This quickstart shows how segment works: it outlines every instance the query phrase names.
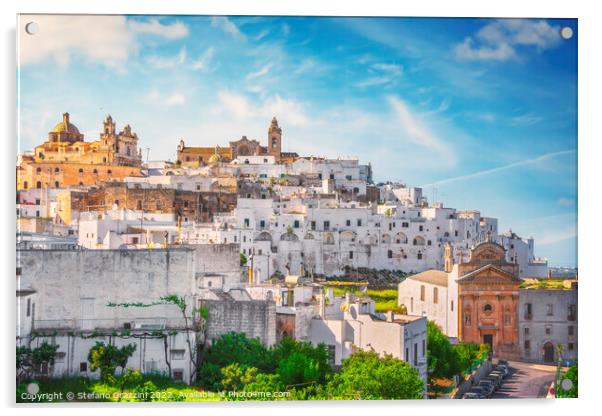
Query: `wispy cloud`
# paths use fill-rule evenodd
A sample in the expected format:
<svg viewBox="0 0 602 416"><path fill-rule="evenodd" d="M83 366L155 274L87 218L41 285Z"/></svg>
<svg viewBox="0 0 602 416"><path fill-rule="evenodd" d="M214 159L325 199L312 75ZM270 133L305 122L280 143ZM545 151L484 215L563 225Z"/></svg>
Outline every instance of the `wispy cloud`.
<svg viewBox="0 0 602 416"><path fill-rule="evenodd" d="M252 80L267 75L271 68L272 68L272 64L267 64L262 67L258 70L254 72L248 74L246 77L247 80Z"/></svg>
<svg viewBox="0 0 602 416"><path fill-rule="evenodd" d="M178 21L167 25L161 24L158 19L150 19L146 21L139 21L137 20L129 21L129 25L133 32L137 33L157 35L169 39L176 39L186 37L189 33L188 27L183 23Z"/></svg>
<svg viewBox="0 0 602 416"><path fill-rule="evenodd" d="M536 157L515 162L505 165L468 174L438 181L423 186L423 187L436 186L468 180L516 168L536 164L552 158L574 154L576 150L565 150L563 151L553 152L541 155Z"/></svg>
<svg viewBox="0 0 602 416"><path fill-rule="evenodd" d="M211 19L211 26L214 27L219 28L226 33L230 35L234 38L238 40L246 40L246 36L242 33L236 24L231 21L228 17L222 16L213 16Z"/></svg>
<svg viewBox="0 0 602 416"><path fill-rule="evenodd" d="M215 51L213 45L200 55L198 59L192 61L191 66L192 69L198 71L202 71L207 69L209 64L213 57Z"/></svg>
<svg viewBox="0 0 602 416"><path fill-rule="evenodd" d="M539 236L536 243L540 246L544 246L553 244L557 243L571 239L575 239L577 236L577 232L576 227L572 227L567 229L558 231L552 231Z"/></svg>
<svg viewBox="0 0 602 416"><path fill-rule="evenodd" d="M148 55L145 59L147 63L157 69L162 69L173 68L177 66L182 65L185 63L187 55L185 47L182 47L177 55L171 56L152 55Z"/></svg>
<svg viewBox="0 0 602 416"><path fill-rule="evenodd" d="M527 126L535 124L541 122L543 119L543 117L538 116L531 113L527 113L519 116L512 117L510 120L509 124L512 126Z"/></svg>
<svg viewBox="0 0 602 416"><path fill-rule="evenodd" d="M370 77L360 81L355 84L357 87L364 88L379 85L388 84L399 80L403 73L403 66L395 64L382 63L371 64L369 68Z"/></svg>
<svg viewBox="0 0 602 416"><path fill-rule="evenodd" d="M558 204L562 206L574 206L575 204L575 199L571 198L566 198L562 197L557 200Z"/></svg>
<svg viewBox="0 0 602 416"><path fill-rule="evenodd" d="M389 96L388 101L401 126L404 131L406 137L417 145L442 153L449 152L450 157L452 157L452 153L444 143L443 140L433 133L410 109L406 102L395 96Z"/></svg>
<svg viewBox="0 0 602 416"><path fill-rule="evenodd" d="M454 46L454 52L457 58L471 60L495 60L504 61L518 56L516 46L530 46L541 50L549 48L558 44L560 40L560 27L550 25L546 20L514 19L500 19L486 25L477 32L474 37L466 37L463 42Z"/></svg>

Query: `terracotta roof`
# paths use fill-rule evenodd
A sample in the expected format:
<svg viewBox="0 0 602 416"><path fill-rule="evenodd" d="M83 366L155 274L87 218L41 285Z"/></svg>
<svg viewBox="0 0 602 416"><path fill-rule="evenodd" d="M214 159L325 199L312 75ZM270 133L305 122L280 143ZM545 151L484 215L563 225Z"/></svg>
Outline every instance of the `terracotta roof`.
<svg viewBox="0 0 602 416"><path fill-rule="evenodd" d="M448 275L446 272L439 270L432 269L407 277L410 279L423 282L446 287L448 286Z"/></svg>

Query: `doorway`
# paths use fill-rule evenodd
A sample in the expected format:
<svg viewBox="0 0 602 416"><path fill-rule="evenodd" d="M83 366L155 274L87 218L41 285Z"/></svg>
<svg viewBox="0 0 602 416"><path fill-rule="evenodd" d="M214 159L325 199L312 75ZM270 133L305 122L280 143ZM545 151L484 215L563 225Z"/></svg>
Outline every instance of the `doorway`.
<svg viewBox="0 0 602 416"><path fill-rule="evenodd" d="M549 363L553 363L554 361L554 352L555 352L553 344L550 342L546 342L548 343L545 343L543 348L544 352L544 361Z"/></svg>
<svg viewBox="0 0 602 416"><path fill-rule="evenodd" d="M493 335L491 334L486 334L484 335L483 336L483 342L484 344L488 344L490 348L490 351L494 352L493 351Z"/></svg>

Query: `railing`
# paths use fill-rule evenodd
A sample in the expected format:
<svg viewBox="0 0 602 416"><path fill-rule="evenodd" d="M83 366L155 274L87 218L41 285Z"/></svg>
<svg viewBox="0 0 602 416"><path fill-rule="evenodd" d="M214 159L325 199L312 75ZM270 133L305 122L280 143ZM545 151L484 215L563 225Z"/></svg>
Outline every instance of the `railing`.
<svg viewBox="0 0 602 416"><path fill-rule="evenodd" d="M525 313L524 315L524 319L527 320L531 320L532 318L532 314L530 313Z"/></svg>
<svg viewBox="0 0 602 416"><path fill-rule="evenodd" d="M129 319L117 318L115 319L66 319L44 320L34 320L34 326L35 330L43 331L48 330L117 330L146 331L160 330L168 328L185 328L185 322L183 318L147 318ZM189 326L193 322L189 320Z"/></svg>

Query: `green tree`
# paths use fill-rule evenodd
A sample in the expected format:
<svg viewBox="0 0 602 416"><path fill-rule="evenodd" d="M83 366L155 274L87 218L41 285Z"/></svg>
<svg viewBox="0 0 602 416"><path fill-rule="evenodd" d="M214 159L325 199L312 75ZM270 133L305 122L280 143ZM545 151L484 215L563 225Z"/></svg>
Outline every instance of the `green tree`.
<svg viewBox="0 0 602 416"><path fill-rule="evenodd" d="M253 367L242 368L239 364L233 363L221 369L221 374L222 376L221 383L223 390L230 391L237 391L242 389L245 385L254 381L257 373L257 369Z"/></svg>
<svg viewBox="0 0 602 416"><path fill-rule="evenodd" d="M310 342L298 341L290 337L285 337L273 347L273 360L278 364L281 381L285 384L295 384L310 381L317 381L321 383L325 382L327 375L332 374L332 369L329 363L329 355L328 350L325 344L321 343L314 347ZM298 379L302 373L298 370L293 374L295 366L299 367L303 361L308 367L309 371L304 377L305 381L300 381L292 382L290 377ZM289 358L295 353L295 358L291 359ZM314 371L316 374L309 374ZM284 372L280 374L280 369Z"/></svg>
<svg viewBox="0 0 602 416"><path fill-rule="evenodd" d="M126 368L123 372L120 377L116 377L112 375L108 376L111 380L111 384L116 386L120 392L119 401L120 401L126 386L139 385L142 380L142 376L140 372L131 368Z"/></svg>
<svg viewBox="0 0 602 416"><path fill-rule="evenodd" d="M104 382L114 383L114 373L118 366L125 370L128 360L133 354L136 349L136 344L129 344L119 348L113 345L101 342L97 342L90 350L88 356L91 371L95 371L100 368L101 378Z"/></svg>
<svg viewBox="0 0 602 416"><path fill-rule="evenodd" d="M433 385L433 380L440 378L449 378L459 373L460 368L458 364L458 353L453 349L449 340L442 332L438 325L431 321L427 321L427 355L428 377L429 385Z"/></svg>
<svg viewBox="0 0 602 416"><path fill-rule="evenodd" d="M382 359L376 352L359 351L343 361L341 372L335 375L328 386L329 393L335 398L340 399L418 399L423 397L424 385L417 371L410 364L386 354Z"/></svg>
<svg viewBox="0 0 602 416"><path fill-rule="evenodd" d="M45 366L50 370L54 364L56 353L59 347L58 345L52 345L45 342L33 349L22 346L16 348L16 356L17 378L30 378L37 372L41 372Z"/></svg>
<svg viewBox="0 0 602 416"><path fill-rule="evenodd" d="M560 382L556 390L556 397L563 398L578 398L578 365L574 363L568 370L561 378ZM572 382L572 387L568 390L564 390L562 387L562 383L566 378Z"/></svg>
<svg viewBox="0 0 602 416"><path fill-rule="evenodd" d="M207 388L213 389L220 388L221 384L221 380L223 376L220 369L231 364L237 364L243 367L253 367L257 368L259 372L264 372L273 373L276 367L276 363L272 359L271 351L263 345L260 340L247 338L244 333L230 332L223 335L213 343L205 353L203 362L199 376L199 381Z"/></svg>
<svg viewBox="0 0 602 416"><path fill-rule="evenodd" d="M294 352L286 358L280 361L277 372L283 384L287 386L300 385L312 383L317 383L320 379L320 374L319 363L308 356L299 352Z"/></svg>
<svg viewBox="0 0 602 416"><path fill-rule="evenodd" d="M242 389L245 392L269 392L271 393L283 391L283 387L278 375L274 374L258 373L253 380L245 384ZM253 399L260 400L274 400L280 398L276 398L258 395Z"/></svg>

